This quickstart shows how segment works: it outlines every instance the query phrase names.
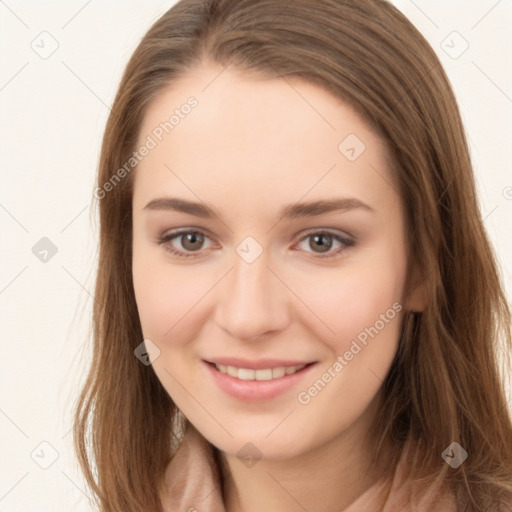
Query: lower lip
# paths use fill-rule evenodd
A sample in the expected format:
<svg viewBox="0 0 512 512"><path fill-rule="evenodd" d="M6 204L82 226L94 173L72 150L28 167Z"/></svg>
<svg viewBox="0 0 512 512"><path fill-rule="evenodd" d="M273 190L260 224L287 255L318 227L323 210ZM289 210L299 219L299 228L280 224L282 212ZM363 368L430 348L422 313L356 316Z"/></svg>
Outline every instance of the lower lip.
<svg viewBox="0 0 512 512"><path fill-rule="evenodd" d="M242 380L232 376L223 373L216 369L213 364L203 361L214 381L225 393L240 400L253 401L269 400L290 389L295 386L310 373L317 363L311 364L298 371L293 374L270 380Z"/></svg>

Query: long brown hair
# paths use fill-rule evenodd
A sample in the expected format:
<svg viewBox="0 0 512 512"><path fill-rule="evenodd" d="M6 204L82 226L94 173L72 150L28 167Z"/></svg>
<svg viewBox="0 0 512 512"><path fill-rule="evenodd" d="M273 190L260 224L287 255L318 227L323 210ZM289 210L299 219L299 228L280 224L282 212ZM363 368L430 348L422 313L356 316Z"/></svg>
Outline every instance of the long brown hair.
<svg viewBox="0 0 512 512"><path fill-rule="evenodd" d="M505 376L510 372L511 318L495 258L480 215L468 146L457 103L442 65L424 37L394 6L384 0L296 0L289 2L270 0L181 0L152 25L128 62L105 129L95 195L99 199L100 243L93 320L93 361L75 410L74 440L79 462L102 512L133 512L162 511L159 490L171 453L177 409L150 366L142 365L133 352L143 339L134 294L131 269L133 171L112 176L133 156L143 116L150 101L172 82L205 60L268 77L297 77L320 86L354 108L387 142L406 213L410 261L418 262L429 303L425 310L409 315L396 357L384 384L385 395L372 432L382 441L390 435L395 443L394 462L398 460L407 436L411 436L426 455L411 468L411 475L427 483L439 478L454 491L465 511L480 511L503 504L512 505L512 422L505 391ZM440 456L454 440L468 452L468 458L456 469L450 468Z"/></svg>

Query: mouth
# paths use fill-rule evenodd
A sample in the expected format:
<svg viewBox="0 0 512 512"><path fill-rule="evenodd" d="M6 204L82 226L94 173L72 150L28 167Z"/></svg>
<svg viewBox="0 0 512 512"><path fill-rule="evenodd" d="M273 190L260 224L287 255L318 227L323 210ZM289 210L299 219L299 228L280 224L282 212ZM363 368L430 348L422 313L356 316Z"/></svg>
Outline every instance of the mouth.
<svg viewBox="0 0 512 512"><path fill-rule="evenodd" d="M297 390L298 386L304 386L303 382L313 377L313 368L317 365L318 361L304 364L283 366L275 366L267 368L247 368L221 364L203 360L204 367L207 371L205 376L208 380L206 384L208 389L210 382L214 389L218 389L231 397L241 401L258 403L276 398L282 395L285 396L293 390Z"/></svg>

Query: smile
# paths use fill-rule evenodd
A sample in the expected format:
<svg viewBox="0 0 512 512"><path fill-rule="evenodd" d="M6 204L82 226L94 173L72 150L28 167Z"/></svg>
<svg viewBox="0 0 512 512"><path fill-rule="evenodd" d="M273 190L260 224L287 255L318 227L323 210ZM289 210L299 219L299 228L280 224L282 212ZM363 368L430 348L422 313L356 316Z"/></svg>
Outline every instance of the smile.
<svg viewBox="0 0 512 512"><path fill-rule="evenodd" d="M222 362L211 362L203 360L203 366L206 370L207 379L213 379L205 384L209 388L210 383L224 393L239 400L254 402L259 402L273 399L286 392L298 387L303 380L311 377L312 373L317 366L317 361L310 363L294 362L299 364L289 364L285 366L276 366L288 362L280 361L262 360L253 362L253 366L260 366L260 368L245 368L249 366L248 361L237 363L241 366L233 366L237 358L224 358Z"/></svg>

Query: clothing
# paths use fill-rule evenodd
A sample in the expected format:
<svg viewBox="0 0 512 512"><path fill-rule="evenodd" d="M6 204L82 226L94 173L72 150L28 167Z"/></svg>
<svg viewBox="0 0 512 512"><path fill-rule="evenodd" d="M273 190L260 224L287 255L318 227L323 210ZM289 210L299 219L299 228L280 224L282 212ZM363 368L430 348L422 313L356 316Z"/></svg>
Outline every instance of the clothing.
<svg viewBox="0 0 512 512"><path fill-rule="evenodd" d="M201 434L189 423L181 443L166 470L165 483L164 512L226 512L222 497L222 480L216 465L211 447ZM450 494L441 495L434 488L420 497L407 478L407 473L404 463L404 456L411 447L410 442L406 447L395 472L389 501L383 511L379 510L378 493L384 486L385 482L381 479L341 512L457 512L457 505L454 496Z"/></svg>

